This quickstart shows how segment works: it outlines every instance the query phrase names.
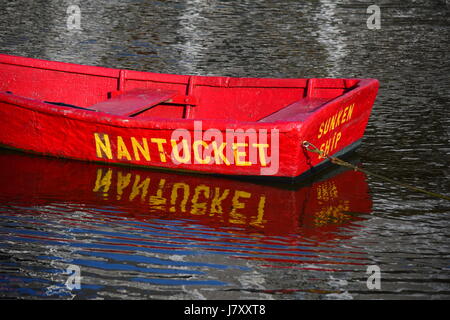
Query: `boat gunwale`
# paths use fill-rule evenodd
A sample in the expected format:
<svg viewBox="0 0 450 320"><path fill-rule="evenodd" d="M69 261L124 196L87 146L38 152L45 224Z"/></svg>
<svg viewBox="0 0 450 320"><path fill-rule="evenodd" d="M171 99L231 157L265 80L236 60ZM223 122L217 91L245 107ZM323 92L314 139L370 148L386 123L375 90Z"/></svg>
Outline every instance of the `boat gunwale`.
<svg viewBox="0 0 450 320"><path fill-rule="evenodd" d="M202 121L204 131L210 128L216 128L222 130L240 128L277 129L282 133L290 132L294 129L298 130L306 123L312 121L314 115L329 106L349 100L364 88L378 83L378 80L369 78L364 79L354 78L350 79L338 78L344 80L358 80L356 84L346 92L324 103L315 109L309 112L303 121L276 120L271 122L245 121L222 119L198 118L194 119L149 117L145 118L124 117L101 112L79 110L68 107L52 105L36 99L5 92L0 92L0 101L5 103L32 111L79 121L122 128L156 130L173 130L180 129L195 130L194 121ZM191 76L171 74L167 74L108 68L104 67L80 65L76 64L0 54L0 64L13 64L63 72L118 78L121 71L126 71L128 80L130 74L142 75L144 81L154 81L147 76L153 75L181 78L188 80ZM223 89L239 87L244 88L250 87L261 88L272 88L260 86L236 86L229 82L238 81L245 82L250 80L275 82L288 80L297 81L305 81L309 79L297 78L278 79L274 78L249 78L202 76L194 76L203 79L220 79L224 81ZM208 85L206 80L203 85ZM216 84L215 87L223 87ZM94 73L90 70L99 71ZM175 83L172 78L170 82ZM279 87L271 86L275 88L285 88Z"/></svg>
<svg viewBox="0 0 450 320"><path fill-rule="evenodd" d="M329 105L341 102L354 97L357 92L370 85L377 80L373 79L361 79L354 88L343 94L326 102L319 107L313 110L303 122L298 121L280 120L270 122L244 121L221 119L185 119L159 118L155 117L143 119L143 118L126 117L113 115L101 112L87 111L61 106L54 106L39 100L8 93L0 92L0 101L22 108L41 113L68 118L74 120L92 123L103 124L118 127L127 128L163 130L174 130L178 128L190 129L195 121L200 121L210 128L227 128L231 129L239 127L247 128L256 126L262 129L277 129L281 132L285 132L300 127L310 119L312 115Z"/></svg>

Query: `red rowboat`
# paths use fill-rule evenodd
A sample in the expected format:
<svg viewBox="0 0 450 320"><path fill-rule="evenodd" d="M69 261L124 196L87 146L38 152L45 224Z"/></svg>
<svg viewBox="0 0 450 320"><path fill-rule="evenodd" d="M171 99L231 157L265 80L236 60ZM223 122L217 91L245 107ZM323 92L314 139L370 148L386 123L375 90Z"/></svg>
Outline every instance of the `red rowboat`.
<svg viewBox="0 0 450 320"><path fill-rule="evenodd" d="M72 64L5 55L0 55L0 145L29 152L64 158L138 166L153 167L229 175L295 177L318 171L328 160L306 150L301 142L308 141L330 155L341 156L358 146L363 136L378 89L378 81L374 79L281 79L190 76L142 72Z"/></svg>

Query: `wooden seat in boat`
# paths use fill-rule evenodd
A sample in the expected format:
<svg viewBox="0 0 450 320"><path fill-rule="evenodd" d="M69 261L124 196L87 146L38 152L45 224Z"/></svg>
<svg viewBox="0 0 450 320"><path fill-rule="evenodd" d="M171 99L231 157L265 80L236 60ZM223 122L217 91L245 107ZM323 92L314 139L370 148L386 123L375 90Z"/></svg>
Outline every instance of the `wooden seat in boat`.
<svg viewBox="0 0 450 320"><path fill-rule="evenodd" d="M265 117L257 121L262 122L287 121L303 121L307 116L307 114L313 111L320 106L328 101L330 99L316 98L305 98L300 100L296 101Z"/></svg>
<svg viewBox="0 0 450 320"><path fill-rule="evenodd" d="M156 89L132 89L134 90L126 91L120 94L117 94L112 98L87 107L92 110L122 116L133 116L157 105L161 103L166 102L177 96L177 92L168 90Z"/></svg>

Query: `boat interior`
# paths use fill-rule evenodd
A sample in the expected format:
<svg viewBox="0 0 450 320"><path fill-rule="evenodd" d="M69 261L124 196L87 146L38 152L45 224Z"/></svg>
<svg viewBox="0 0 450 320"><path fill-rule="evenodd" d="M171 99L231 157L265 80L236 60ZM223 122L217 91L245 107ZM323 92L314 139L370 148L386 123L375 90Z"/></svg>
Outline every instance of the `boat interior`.
<svg viewBox="0 0 450 320"><path fill-rule="evenodd" d="M354 88L360 80L354 79L289 79L243 78L175 75L95 67L0 55L0 92L35 100L54 106L68 107L107 113L116 116L144 119L217 119L256 122L291 121L300 121L302 114L309 113L331 100Z"/></svg>

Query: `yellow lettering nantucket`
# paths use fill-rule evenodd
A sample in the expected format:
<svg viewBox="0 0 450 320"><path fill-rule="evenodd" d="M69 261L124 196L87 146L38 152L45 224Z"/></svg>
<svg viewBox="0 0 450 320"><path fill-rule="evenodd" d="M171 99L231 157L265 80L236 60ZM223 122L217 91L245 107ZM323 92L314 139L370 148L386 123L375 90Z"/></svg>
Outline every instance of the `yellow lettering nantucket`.
<svg viewBox="0 0 450 320"><path fill-rule="evenodd" d="M214 140L211 144L211 145L213 149L215 161L216 164L221 164L223 163L228 166L230 165L230 162L229 161L224 154L224 150L226 146L226 144L225 142L221 143L220 147L217 146L217 142L215 141Z"/></svg>
<svg viewBox="0 0 450 320"><path fill-rule="evenodd" d="M104 158L105 155L107 157L106 158L111 160L113 157L112 158L112 153L111 146L108 134L104 134L94 133L94 137L96 146L96 154L98 158Z"/></svg>
<svg viewBox="0 0 450 320"><path fill-rule="evenodd" d="M233 143L233 145L235 160L236 166L251 166L252 164L251 162L245 161L245 157L247 156L247 152L245 151L241 151L238 149L242 147L246 147L249 145L246 143Z"/></svg>
<svg viewBox="0 0 450 320"><path fill-rule="evenodd" d="M193 144L193 149L194 157L195 161L199 163L200 164L209 164L211 160L211 156L207 156L203 158L201 156L202 152L200 150L200 146L202 146L205 150L208 148L208 144L204 141L200 140L196 140Z"/></svg>
<svg viewBox="0 0 450 320"><path fill-rule="evenodd" d="M117 136L117 158L120 160L125 157L127 160L131 160L131 156L121 136Z"/></svg>
<svg viewBox="0 0 450 320"><path fill-rule="evenodd" d="M264 149L269 147L269 144L259 144L255 143L251 145L257 148L259 153L260 162L261 166L267 166L267 163L265 155L265 151Z"/></svg>
<svg viewBox="0 0 450 320"><path fill-rule="evenodd" d="M162 138L151 138L151 142L157 144L157 146L160 156L160 161L163 162L167 162L165 151L163 145L164 144L167 142L166 139Z"/></svg>
<svg viewBox="0 0 450 320"><path fill-rule="evenodd" d="M172 155L174 160L180 163L184 163L185 164L190 162L190 153L188 143L185 139L181 140L183 156L180 156L180 150L178 149L178 145L176 140L171 139L172 151Z"/></svg>
<svg viewBox="0 0 450 320"><path fill-rule="evenodd" d="M146 138L142 138L142 144L139 143L135 137L131 137L132 146L134 154L135 159L140 162L140 154L143 156L146 161L150 161L150 155L149 150L148 143Z"/></svg>

